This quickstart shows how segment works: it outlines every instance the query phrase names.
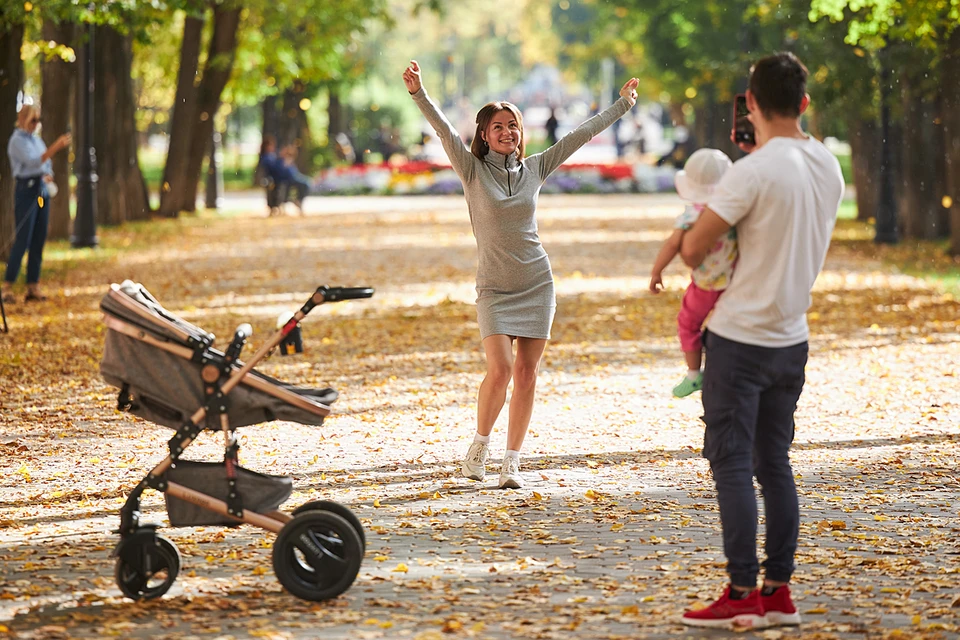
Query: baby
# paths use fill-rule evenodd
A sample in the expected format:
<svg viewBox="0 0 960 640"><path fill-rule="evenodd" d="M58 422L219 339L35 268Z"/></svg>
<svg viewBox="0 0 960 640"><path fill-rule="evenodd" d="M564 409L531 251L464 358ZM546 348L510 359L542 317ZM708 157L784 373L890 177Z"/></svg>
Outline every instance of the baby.
<svg viewBox="0 0 960 640"><path fill-rule="evenodd" d="M678 333L688 370L683 380L673 388L673 396L684 397L702 389L702 327L707 317L731 279L738 254L735 229L731 228L729 232L717 242L700 265L692 270L692 281L684 293L681 310L678 316ZM683 234L699 217L713 190L732 163L724 153L715 149L700 149L691 155L683 169L676 174L675 181L677 192L688 204L684 212L676 219L674 231L661 248L653 267L649 288L654 295L663 289L662 272L679 252Z"/></svg>

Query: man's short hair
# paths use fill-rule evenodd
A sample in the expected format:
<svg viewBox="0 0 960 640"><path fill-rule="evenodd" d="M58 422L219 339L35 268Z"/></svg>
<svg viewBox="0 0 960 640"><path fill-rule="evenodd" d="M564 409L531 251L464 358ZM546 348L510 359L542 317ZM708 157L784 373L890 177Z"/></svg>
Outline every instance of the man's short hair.
<svg viewBox="0 0 960 640"><path fill-rule="evenodd" d="M808 70L792 52L781 52L761 59L752 66L749 84L749 88L764 116L768 118L775 115L786 117L799 117L802 102L806 93L806 82L808 75Z"/></svg>

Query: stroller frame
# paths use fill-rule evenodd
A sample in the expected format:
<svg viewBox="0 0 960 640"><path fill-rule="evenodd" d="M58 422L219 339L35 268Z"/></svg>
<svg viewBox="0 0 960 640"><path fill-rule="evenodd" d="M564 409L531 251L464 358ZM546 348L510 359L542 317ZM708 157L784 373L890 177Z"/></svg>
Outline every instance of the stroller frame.
<svg viewBox="0 0 960 640"><path fill-rule="evenodd" d="M157 525L141 523L140 502L145 489L157 490L171 497L219 515L232 526L247 524L278 534L273 550L273 567L281 584L297 597L317 601L335 597L349 588L358 573L366 542L361 522L347 507L331 501L310 501L289 514L275 509L262 513L245 508L238 484L238 470L259 476L239 467L236 428L229 422L230 392L241 383L267 393L323 420L331 411L329 404L274 385L250 372L319 304L373 296L373 288L319 287L301 308L259 348L249 361L243 363L238 358L252 331L250 324L240 324L224 354L212 349L213 335L198 337L187 332L173 322L156 316L114 285L109 296L136 320L129 323L105 313L107 328L200 365L204 401L168 442L169 454L147 474L131 492L120 512L121 521L118 533L122 536L112 555L117 558L115 577L123 594L135 600L160 597L172 586L180 569L181 557L172 541L156 533ZM209 417L223 435L227 499L223 500L167 479L185 449L206 429L211 429ZM179 345L147 330L159 323L169 333L182 339ZM124 385L117 408L128 408L132 403Z"/></svg>

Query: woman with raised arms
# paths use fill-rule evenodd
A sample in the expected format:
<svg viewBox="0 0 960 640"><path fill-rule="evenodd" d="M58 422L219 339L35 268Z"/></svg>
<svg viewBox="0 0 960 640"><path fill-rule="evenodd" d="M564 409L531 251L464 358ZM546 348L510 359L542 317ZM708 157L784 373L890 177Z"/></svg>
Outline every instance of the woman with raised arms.
<svg viewBox="0 0 960 640"><path fill-rule="evenodd" d="M543 152L525 158L525 139L522 114L516 106L506 101L491 102L479 110L471 148L467 150L458 133L426 93L421 82L421 68L414 60L403 74L404 84L422 113L435 130L454 169L462 181L479 256L476 281L478 321L488 369L479 390L476 434L460 467L465 478L483 480L492 429L505 402L508 383L513 380L514 388L510 404L506 454L502 463L499 488L522 488L518 457L532 414L538 369L550 332L556 308L554 282L549 259L540 241L536 219L536 205L540 189L547 177L578 149L625 114L636 103L637 78L630 79L620 90L621 98L606 110L592 117Z"/></svg>

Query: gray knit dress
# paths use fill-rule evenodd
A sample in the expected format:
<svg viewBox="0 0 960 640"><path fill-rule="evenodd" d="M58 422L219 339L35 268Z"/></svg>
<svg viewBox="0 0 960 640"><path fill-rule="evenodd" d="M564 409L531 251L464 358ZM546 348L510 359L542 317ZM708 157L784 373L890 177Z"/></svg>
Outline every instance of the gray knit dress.
<svg viewBox="0 0 960 640"><path fill-rule="evenodd" d="M518 162L515 154L506 157L490 150L482 161L465 146L456 130L422 88L411 97L436 131L454 169L462 181L473 231L478 247L478 266L476 280L478 321L482 340L491 335L549 339L556 306L554 283L549 259L540 241L535 214L538 194L546 178L578 149L626 113L632 105L622 97L609 108L586 121L547 150Z"/></svg>

